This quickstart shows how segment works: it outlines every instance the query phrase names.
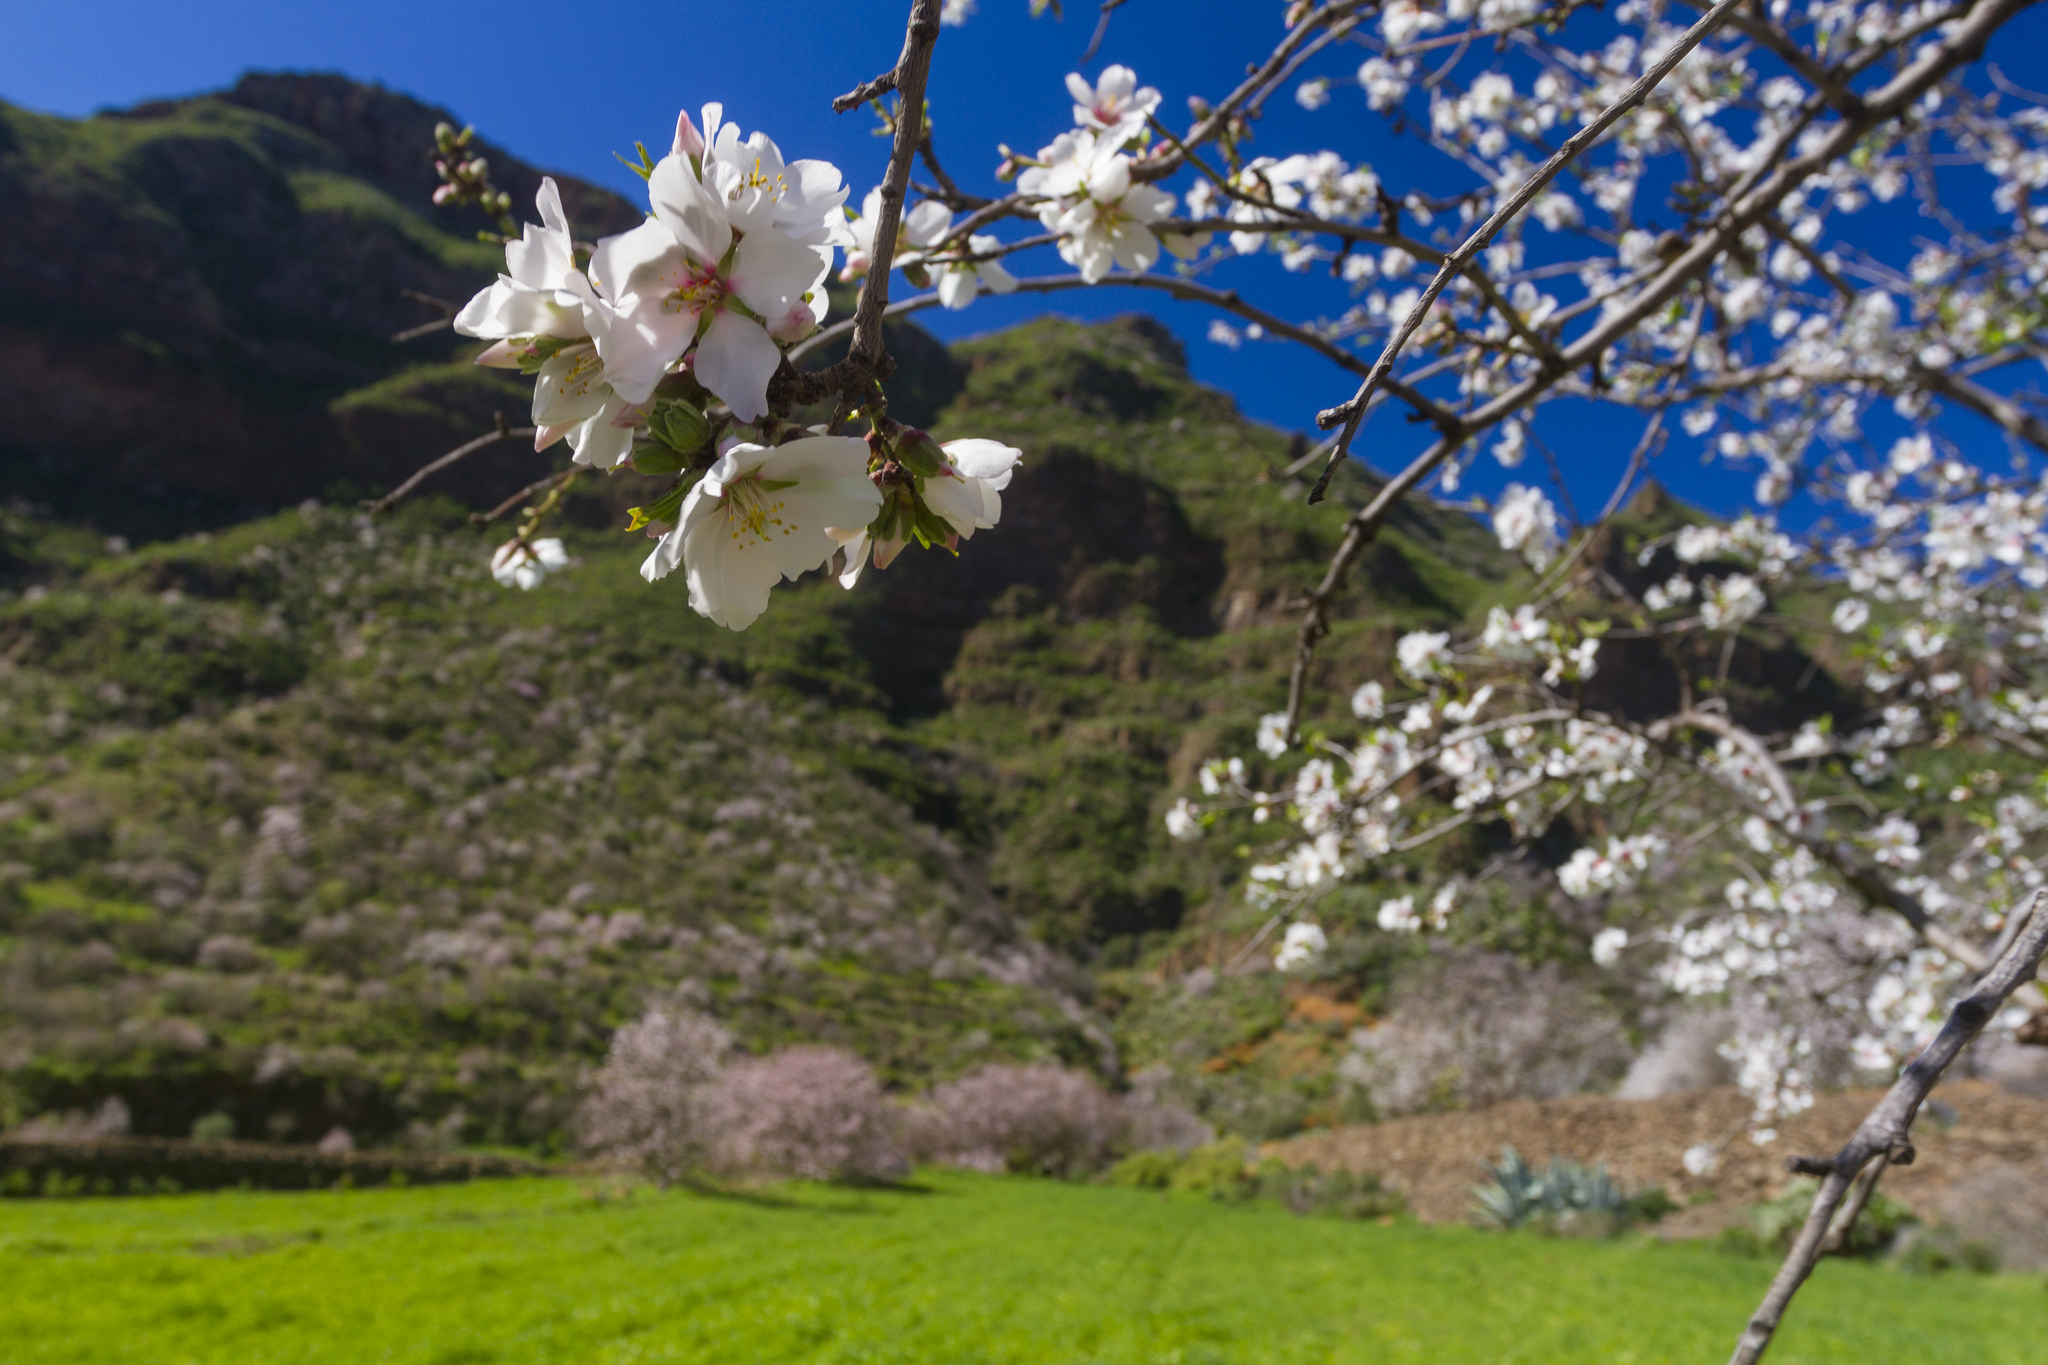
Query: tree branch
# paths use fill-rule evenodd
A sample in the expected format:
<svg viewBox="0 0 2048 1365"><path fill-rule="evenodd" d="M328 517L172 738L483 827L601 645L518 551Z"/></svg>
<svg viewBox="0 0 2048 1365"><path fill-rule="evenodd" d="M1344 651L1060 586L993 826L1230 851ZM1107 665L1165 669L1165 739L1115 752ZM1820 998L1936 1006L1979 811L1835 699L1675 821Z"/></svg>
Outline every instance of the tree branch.
<svg viewBox="0 0 2048 1365"><path fill-rule="evenodd" d="M1400 328L1393 335L1352 399L1318 415L1318 423L1325 431L1343 423L1343 434L1308 500L1311 504L1321 501L1336 467L1346 458L1372 392L1383 382L1405 345L1418 330L1447 285L1507 223L1529 205L1548 184L1624 115L1635 108L1708 36L1746 0L1721 0L1618 100L1572 137L1445 261Z"/></svg>
<svg viewBox="0 0 2048 1365"><path fill-rule="evenodd" d="M418 470L398 486L380 498L363 501L362 506L372 514L382 514L410 494L420 483L433 474L457 462L478 450L502 440L529 437L537 434L534 427L510 428L501 413L496 415L497 429L473 439L441 456Z"/></svg>
<svg viewBox="0 0 2048 1365"><path fill-rule="evenodd" d="M1947 37L1920 50L1890 81L1863 101L1861 117L1846 116L1799 156L1785 156L1807 125L1803 118L1787 128L1751 174L1756 179L1687 249L1646 282L1628 302L1606 310L1590 332L1562 349L1566 372L1591 364L1710 266L1748 227L1773 210L1792 189L1852 149L1874 125L1900 115L1953 69L1978 57L1994 31L2036 0L1983 0L1962 19L1952 22ZM1327 633L1329 600L1387 512L1376 504L1354 515L1326 576L1312 596L1303 620L1289 704L1290 734L1298 723L1305 677L1317 642ZM1562 374L1545 369L1458 417L1467 439L1528 406L1559 382ZM1392 485L1405 493L1453 453L1459 443L1441 442L1416 460ZM1351 435L1364 412L1355 399L1322 415L1326 429L1342 422ZM1447 280L1456 252L1440 272L1432 287Z"/></svg>
<svg viewBox="0 0 2048 1365"><path fill-rule="evenodd" d="M1790 1302L1815 1267L1831 1225L1853 1182L1874 1159L1902 1165L1912 1163L1915 1153L1907 1133L1915 1116L1945 1071L1991 1021L2016 989L2034 978L2048 949L2048 891L2037 892L2028 910L2029 923L1995 965L1980 980L1971 994L1953 1007L1937 1036L1903 1073L1834 1158L1795 1158L1788 1164L1796 1171L1823 1177L1806 1224L1736 1346L1730 1365L1756 1365L1768 1348Z"/></svg>
<svg viewBox="0 0 2048 1365"><path fill-rule="evenodd" d="M891 160L881 189L881 205L874 236L872 262L858 299L850 355L874 365L883 359L882 314L888 303L888 279L894 256L911 164L924 140L924 93L932 55L939 32L940 0L913 0L902 53L890 79L900 98Z"/></svg>

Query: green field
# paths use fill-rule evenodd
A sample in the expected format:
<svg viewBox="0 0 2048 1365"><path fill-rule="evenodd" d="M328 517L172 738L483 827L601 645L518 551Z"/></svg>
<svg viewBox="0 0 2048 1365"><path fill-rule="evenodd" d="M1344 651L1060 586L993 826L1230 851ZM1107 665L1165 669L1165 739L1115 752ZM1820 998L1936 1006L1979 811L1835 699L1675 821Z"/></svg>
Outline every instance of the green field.
<svg viewBox="0 0 2048 1365"><path fill-rule="evenodd" d="M941 1174L906 1192L789 1187L747 1198L600 1189L565 1179L322 1194L233 1193L147 1199L0 1203L0 1362L421 1362L838 1361L1050 1362L1691 1362L1723 1360L1770 1267L1694 1246L1566 1241L1399 1224L1384 1226L1297 1218L1273 1206L1234 1207L1154 1193ZM2020 1362L2041 1360L2048 1301L2039 1277L1916 1279L1882 1267L1831 1263L1795 1308L1774 1361Z"/></svg>

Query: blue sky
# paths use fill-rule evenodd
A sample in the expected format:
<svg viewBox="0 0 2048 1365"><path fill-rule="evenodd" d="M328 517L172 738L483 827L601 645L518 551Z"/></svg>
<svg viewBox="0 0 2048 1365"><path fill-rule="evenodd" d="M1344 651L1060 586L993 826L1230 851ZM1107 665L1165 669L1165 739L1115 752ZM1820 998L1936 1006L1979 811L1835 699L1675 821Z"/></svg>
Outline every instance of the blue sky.
<svg viewBox="0 0 2048 1365"><path fill-rule="evenodd" d="M526 160L640 194L639 182L610 156L640 138L660 150L679 108L719 98L743 128L765 128L791 156L821 156L841 166L858 196L879 180L887 155L870 113L833 115L829 98L890 66L901 45L906 0L618 0L598 10L517 0L487 6L431 0L357 0L345 6L250 0L67 0L67 4L17 7L0 51L0 99L66 116L216 88L248 69L327 69L383 84L447 108ZM1033 151L1072 122L1063 84L1091 36L1095 8L1085 0L1062 22L1029 19L1024 0L985 0L970 24L944 30L930 90L938 150L962 186L991 190L998 142ZM1093 318L1137 309L1158 314L1186 339L1196 375L1231 391L1250 414L1289 429L1311 429L1315 411L1348 397L1356 382L1326 362L1286 345L1253 346L1233 355L1203 339L1211 313L1150 294L1109 290L1044 299L984 300L962 314L925 313L921 321L949 338L990 330L1051 310ZM1242 78L1247 52L1268 50L1282 35L1278 0L1173 0L1171 25L1161 0L1140 0L1120 10L1090 71L1129 58L1177 111L1190 94L1222 95ZM1241 283L1301 295L1303 311L1343 306L1325 287L1304 289L1264 262L1244 272ZM1281 100L1260 131L1291 151L1318 134L1308 114ZM1348 118L1369 122L1355 90ZM1036 271L1066 270L1049 252ZM1397 149L1374 116L1372 134ZM1233 41L1216 41L1218 26L1234 31Z"/></svg>
<svg viewBox="0 0 2048 1365"><path fill-rule="evenodd" d="M829 98L891 65L900 47L906 0L615 0L601 8L507 0L489 6L433 0L356 0L345 6L254 0L67 0L63 5L15 6L0 53L0 99L67 116L220 87L248 68L340 71L445 106L527 160L639 194L639 182L610 156L639 138L660 149L680 108L719 98L742 127L766 129L790 156L821 156L840 165L858 196L879 179L887 154L869 113L833 115ZM1064 22L1028 19L1024 0L984 0L970 24L944 31L929 91L939 153L962 186L989 191L998 142L1033 150L1071 123L1062 77L1076 66L1093 28L1094 5L1080 0ZM1191 93L1218 97L1242 78L1246 58L1281 37L1279 0L1137 0L1118 12L1090 72L1127 58L1177 113ZM1288 429L1311 430L1315 411L1350 395L1353 378L1296 347L1270 343L1231 353L1204 340L1209 311L1131 290L1064 294L1051 308L1090 318L1137 309L1157 314L1186 339L1195 375L1232 392L1249 414ZM1259 128L1261 145L1283 152L1330 144L1369 161L1394 184L1443 183L1438 154L1394 137L1353 88L1315 115L1279 98ZM1558 450L1583 511L1599 504L1634 437L1634 425L1591 414L1571 432L1580 448ZM1213 279L1297 317L1342 307L1344 298L1319 277L1288 277L1264 260L1223 268ZM921 320L948 338L990 330L1049 310L1042 298L986 299L960 315L928 311ZM1721 506L1749 482L1674 452L1654 472L1683 495ZM1369 427L1358 448L1381 467L1398 467L1424 438L1389 414ZM1482 460L1476 488L1502 481ZM1048 252L1034 270L1064 269Z"/></svg>

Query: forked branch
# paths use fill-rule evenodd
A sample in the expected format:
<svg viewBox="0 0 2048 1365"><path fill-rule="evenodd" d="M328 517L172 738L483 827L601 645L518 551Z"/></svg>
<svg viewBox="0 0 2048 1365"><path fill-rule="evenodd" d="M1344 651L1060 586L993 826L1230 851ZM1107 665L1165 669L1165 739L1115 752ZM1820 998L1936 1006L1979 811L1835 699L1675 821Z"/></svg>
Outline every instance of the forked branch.
<svg viewBox="0 0 2048 1365"><path fill-rule="evenodd" d="M1806 1223L1731 1357L1731 1365L1755 1365L1767 1350L1791 1300L1812 1272L1851 1186L1873 1161L1910 1165L1915 1154L1908 1135L1912 1121L1945 1071L2001 1010L2014 992L2034 979L2048 950L2048 890L2037 892L2026 911L2027 923L1969 996L1954 1006L1935 1039L1905 1070L1843 1148L1832 1158L1793 1158L1787 1165L1796 1172L1823 1178Z"/></svg>

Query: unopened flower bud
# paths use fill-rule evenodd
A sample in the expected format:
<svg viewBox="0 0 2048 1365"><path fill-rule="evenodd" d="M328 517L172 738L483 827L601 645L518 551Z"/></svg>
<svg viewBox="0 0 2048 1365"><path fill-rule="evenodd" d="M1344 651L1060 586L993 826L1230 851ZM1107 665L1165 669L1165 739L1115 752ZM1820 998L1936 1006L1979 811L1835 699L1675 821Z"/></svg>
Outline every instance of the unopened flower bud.
<svg viewBox="0 0 2048 1365"><path fill-rule="evenodd" d="M433 192L432 199L436 205L444 205L452 201L458 193L457 188L451 184L442 184Z"/></svg>
<svg viewBox="0 0 2048 1365"><path fill-rule="evenodd" d="M927 478L937 477L946 471L950 466L944 451L926 432L913 427L905 427L894 441L896 458L904 467L920 477Z"/></svg>
<svg viewBox="0 0 2048 1365"><path fill-rule="evenodd" d="M1211 111L1212 107L1206 99L1200 96L1190 96L1187 100L1187 106L1192 117L1199 119L1207 117Z"/></svg>
<svg viewBox="0 0 2048 1365"><path fill-rule="evenodd" d="M445 150L453 143L456 131L452 124L442 120L435 127L433 135L437 146Z"/></svg>
<svg viewBox="0 0 2048 1365"><path fill-rule="evenodd" d="M527 361L537 358L539 353L532 338L509 338L494 342L475 358L475 363L486 367L517 369L522 368Z"/></svg>
<svg viewBox="0 0 2048 1365"><path fill-rule="evenodd" d="M687 454L701 449L710 437L710 426L704 415L695 405L680 399L671 399L661 403L648 414L648 429L658 440L679 454Z"/></svg>
<svg viewBox="0 0 2048 1365"><path fill-rule="evenodd" d="M631 466L636 472L647 475L664 475L678 473L683 465L683 455L665 445L643 445L635 448L629 458Z"/></svg>
<svg viewBox="0 0 2048 1365"><path fill-rule="evenodd" d="M685 111L679 111L672 149L675 155L701 159L706 147L701 134Z"/></svg>

